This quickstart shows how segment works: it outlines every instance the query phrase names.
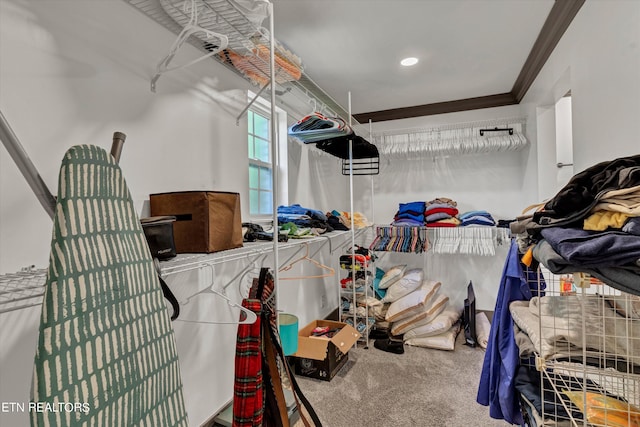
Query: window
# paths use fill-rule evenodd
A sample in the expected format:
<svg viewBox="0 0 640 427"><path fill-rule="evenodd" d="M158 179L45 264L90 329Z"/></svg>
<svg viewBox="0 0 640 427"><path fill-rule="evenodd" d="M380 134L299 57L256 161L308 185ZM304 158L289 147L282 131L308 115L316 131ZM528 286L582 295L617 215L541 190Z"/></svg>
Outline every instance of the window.
<svg viewBox="0 0 640 427"><path fill-rule="evenodd" d="M248 110L248 147L249 169L249 208L251 216L262 216L271 215L273 211L272 163L270 145L270 119L264 114L255 110Z"/></svg>
<svg viewBox="0 0 640 427"><path fill-rule="evenodd" d="M248 214L252 222L264 223L271 222L273 211L274 197L278 205L287 205L289 188L288 177L287 117L286 111L276 106L273 118L269 101L256 95L250 91L247 91L247 102L252 102L247 114L247 153L249 173L247 193L249 203L243 202L243 209L248 209ZM276 129L276 140L278 155L277 162L272 157L271 125L274 124ZM275 171L275 165L277 165L278 188L273 189L273 178Z"/></svg>

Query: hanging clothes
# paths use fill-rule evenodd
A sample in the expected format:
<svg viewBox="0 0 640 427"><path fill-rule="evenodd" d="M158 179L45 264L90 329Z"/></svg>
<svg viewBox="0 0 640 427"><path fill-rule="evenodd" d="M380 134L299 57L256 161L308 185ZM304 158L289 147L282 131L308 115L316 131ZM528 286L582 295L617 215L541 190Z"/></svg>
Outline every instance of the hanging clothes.
<svg viewBox="0 0 640 427"><path fill-rule="evenodd" d="M30 411L31 426L140 425L188 426L174 334L155 267L128 188L121 170L110 154L97 146L74 146L65 153L60 171L49 267L46 282L33 375L31 402L39 407L65 402L83 403L88 406L72 411Z"/></svg>
<svg viewBox="0 0 640 427"><path fill-rule="evenodd" d="M398 226L380 227L376 227L376 237L369 247L370 250L377 251L406 252L404 253L419 253L426 252L429 247L429 242L427 238L425 229L423 227L407 226Z"/></svg>
<svg viewBox="0 0 640 427"><path fill-rule="evenodd" d="M244 299L241 305L257 314L257 320L252 324L242 324L238 325L234 372L235 374L233 404L233 427L256 427L261 426L263 421L264 407L262 368L262 354L261 350L262 340L262 327L261 323L262 307L260 300L252 299Z"/></svg>
<svg viewBox="0 0 640 427"><path fill-rule="evenodd" d="M537 272L528 269L524 273L520 260L517 243L513 239L505 263L497 299L488 343L483 364L477 396L477 402L485 406L489 406L491 418L503 419L510 423L519 425L523 422L515 387L515 378L519 363L519 351L514 336L513 321L509 309L509 302L520 300L530 300L537 290Z"/></svg>
<svg viewBox="0 0 640 427"><path fill-rule="evenodd" d="M277 327L277 313L275 303L275 284L273 276L268 268L262 268L259 277L253 280L248 299L243 300L243 305L259 315L258 320L252 325L239 325L236 350L233 413L233 427L289 427L288 409L283 390L282 377L289 377L294 398L304 425L310 427L311 423L307 419L305 413L310 417L315 427L321 427L321 423L312 406L300 389L282 350ZM306 410L301 412L301 406Z"/></svg>

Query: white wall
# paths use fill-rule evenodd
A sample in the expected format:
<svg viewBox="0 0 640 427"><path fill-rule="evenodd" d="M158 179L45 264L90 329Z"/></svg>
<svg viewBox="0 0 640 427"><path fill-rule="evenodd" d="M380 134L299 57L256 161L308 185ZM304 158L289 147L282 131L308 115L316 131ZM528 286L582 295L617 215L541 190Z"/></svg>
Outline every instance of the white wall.
<svg viewBox="0 0 640 427"><path fill-rule="evenodd" d="M121 164L136 204L141 207L149 193L190 189L243 191L249 175L236 173L238 166L246 163L245 126L235 126L235 115L244 105L240 88L247 85L228 70L210 61L164 75L159 79L155 95L149 90L149 82L157 63L167 52L175 36L120 0L84 2L77 1L36 2L2 0L0 46L0 108L53 193L57 193L57 175L62 155L71 145L88 143L110 148L112 133L117 130L127 134ZM51 223L3 147L0 151L2 157L0 271L9 273L27 264L44 265L47 260ZM199 55L193 47L186 46L179 52L191 58ZM242 198L243 211L247 211L248 199ZM186 57L176 57L176 63Z"/></svg>
<svg viewBox="0 0 640 427"><path fill-rule="evenodd" d="M289 147L289 183L290 187L289 200L302 205L325 211L335 210L350 211L349 196L349 177L341 175L341 160L335 157L323 154L312 145L306 146L290 139ZM355 206L354 210L366 213L361 206Z"/></svg>
<svg viewBox="0 0 640 427"><path fill-rule="evenodd" d="M374 190L375 222L379 224L390 224L400 203L415 201L428 201L438 197L448 197L457 201L460 213L471 210L487 210L497 219L512 219L521 213L522 209L536 200L535 154L536 146L527 124L525 131L530 144L521 151L433 158L427 157L382 159L380 174L374 178ZM460 305L464 299L468 282L473 281L479 309L493 310L507 247L499 246L495 256L453 256L428 254L419 256L392 254L381 261L380 266L388 267L395 263L407 263L411 266L424 268L429 279L442 281L442 291L448 295L454 303ZM432 128L445 125L525 116L519 106L503 107L376 123L372 124L374 132L416 128ZM357 204L370 205L371 191L369 183L365 182L356 186Z"/></svg>
<svg viewBox="0 0 640 427"><path fill-rule="evenodd" d="M175 36L120 0L91 1L61 0L54 2L15 0L0 0L0 108L54 194L60 160L65 150L73 144L90 143L108 148L114 130L128 134L121 163L139 210L149 193L189 189L215 189L242 192L243 213L248 208L245 125L234 125L247 84L224 67L210 61L160 77L157 94L150 93L149 84L155 65L166 53ZM640 116L640 28L640 1L586 1L521 105L376 124L374 130L410 128L528 115L526 134L532 145L520 152L436 160L412 160L405 163L383 162L380 175L373 178L375 197L370 199L371 178L355 177L355 207L380 223L389 223L398 203L442 196L458 199L461 209L487 209L500 218L514 217L527 205L540 201L538 177L555 172L555 163L546 162L547 139L538 141L537 109L552 105L570 88L572 92L575 171L579 171L599 161L639 152L634 124ZM176 333L191 423L196 426L230 397L229 378L235 327L176 324ZM12 272L27 264L46 265L52 224L4 149L0 149L0 273ZM290 201L322 209L348 210L348 179L339 174L339 161L330 157L319 157L299 145L289 144ZM27 401L39 311L35 308L0 315L0 401ZM470 278L476 284L480 309L493 309L504 250L494 257L418 257L410 263L424 264L428 274L459 291ZM287 284L281 301L283 309L300 315L302 322L327 315L330 307L320 307L316 302L335 291L333 282L321 280ZM0 413L0 425L27 426L25 415ZM178 292L185 286L202 285L200 278L173 276L170 283ZM221 280L228 280L240 266L229 265L219 271ZM337 256L323 252L322 261L331 264ZM191 59L199 53L188 46L183 50ZM225 305L216 303L215 312L224 313ZM367 213L373 201L376 212ZM397 262L389 256L383 262Z"/></svg>
<svg viewBox="0 0 640 427"><path fill-rule="evenodd" d="M246 104L244 93L250 86L231 71L213 61L204 61L191 67L165 74L157 81L157 93L150 92L150 80L155 72L155 66L167 53L176 36L121 0L86 1L78 0L40 1L0 0L0 109L53 193L57 193L57 176L63 154L72 145L89 143L110 149L113 131L123 131L127 137L120 163L139 212L146 215L145 203L150 193L185 190L218 190L241 192L243 219L248 219L246 117L236 127L236 116ZM178 322L174 324L185 389L186 403L191 425L198 425L232 398L233 355L236 325L205 325ZM0 273L12 273L27 265L47 266L52 224L3 146L0 151ZM28 402L40 308L30 308L0 315L0 402ZM326 316L338 304L334 280L288 281L281 292L281 309L300 315L301 324ZM169 276L169 284L181 299L204 284L200 273ZM245 266L242 261L217 268L216 284L227 282ZM215 298L195 312L233 316L225 302ZM0 425L23 426L29 423L25 413L0 413ZM173 61L177 64L201 55L195 48L185 44ZM329 263L336 257L329 254L327 244L317 257L322 262ZM299 194L308 194L301 202L315 205L313 194L300 187ZM239 302L240 296L232 285L228 294ZM331 200L327 195L325 206L318 207L329 209ZM334 175L337 168L325 172ZM185 308L186 315L195 308ZM321 181L322 173L313 178Z"/></svg>
<svg viewBox="0 0 640 427"><path fill-rule="evenodd" d="M599 162L640 152L636 126L640 113L640 4L636 1L587 1L582 7L524 98L521 105L526 109L531 124L535 121L537 107L551 106L570 89L572 96L572 116L574 167L576 173ZM555 164L540 163L539 174L556 176ZM540 146L554 146L554 140L539 140Z"/></svg>
<svg viewBox="0 0 640 427"><path fill-rule="evenodd" d="M412 159L401 164L383 163L380 176L375 178L375 218L377 223L388 223L400 202L447 196L459 201L462 209L487 209L501 219L519 215L523 208L553 196L559 187L556 163L556 138L555 103L570 89L572 94L572 127L574 171L578 172L596 163L640 152L635 124L640 114L640 1L589 1L582 7L520 105L378 123L374 123L374 131L413 128L427 128L439 125L518 116L527 116L526 135L531 145L521 152L434 160ZM480 309L491 309L495 303L499 271L483 275L483 271L491 270L473 260L462 260L458 257L444 259L441 264L427 261L425 265L439 265L441 279L455 281L454 286L464 285L459 266L464 265L470 279L482 278L478 297ZM360 201L366 205L368 190L363 185L355 194L362 194ZM496 260L504 256L498 253Z"/></svg>
<svg viewBox="0 0 640 427"><path fill-rule="evenodd" d="M378 222L390 222L400 203L415 200L428 200L442 196L449 197L457 201L461 212L474 209L486 209L498 218L511 218L518 214L530 198L528 191L536 186L528 179L535 174L535 170L529 164L531 151L535 152L535 140L530 137L528 123L524 128L530 144L521 151L431 158L427 157L382 159L381 173L375 180L375 209ZM374 132L390 130L417 128L431 128L445 125L495 119L523 117L524 113L519 106L508 106L495 108L384 122L374 123Z"/></svg>

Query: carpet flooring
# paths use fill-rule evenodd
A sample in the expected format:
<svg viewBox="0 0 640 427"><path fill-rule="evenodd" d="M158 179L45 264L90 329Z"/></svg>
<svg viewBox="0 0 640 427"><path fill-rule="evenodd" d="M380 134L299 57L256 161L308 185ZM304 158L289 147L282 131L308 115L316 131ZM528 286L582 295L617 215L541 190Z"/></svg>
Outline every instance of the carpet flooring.
<svg viewBox="0 0 640 427"><path fill-rule="evenodd" d="M442 351L404 345L405 353L400 355L385 352L375 348L372 341L368 350L362 347L350 349L348 362L330 382L323 381L297 376L300 387L315 409L325 427L403 427L414 426L425 427L508 426L506 422L490 418L488 408L475 402L484 355L483 349L465 346L462 334L458 334L455 351Z"/></svg>

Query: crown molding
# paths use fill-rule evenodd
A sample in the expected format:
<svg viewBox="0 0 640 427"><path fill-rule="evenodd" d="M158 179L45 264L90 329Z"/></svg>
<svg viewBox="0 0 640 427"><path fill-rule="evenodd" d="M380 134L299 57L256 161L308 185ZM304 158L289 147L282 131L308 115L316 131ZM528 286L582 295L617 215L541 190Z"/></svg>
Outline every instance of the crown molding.
<svg viewBox="0 0 640 427"><path fill-rule="evenodd" d="M524 97L563 35L586 0L556 0L512 88L511 92L471 98L376 111L354 114L354 118L361 123L403 119L424 116L518 104Z"/></svg>

